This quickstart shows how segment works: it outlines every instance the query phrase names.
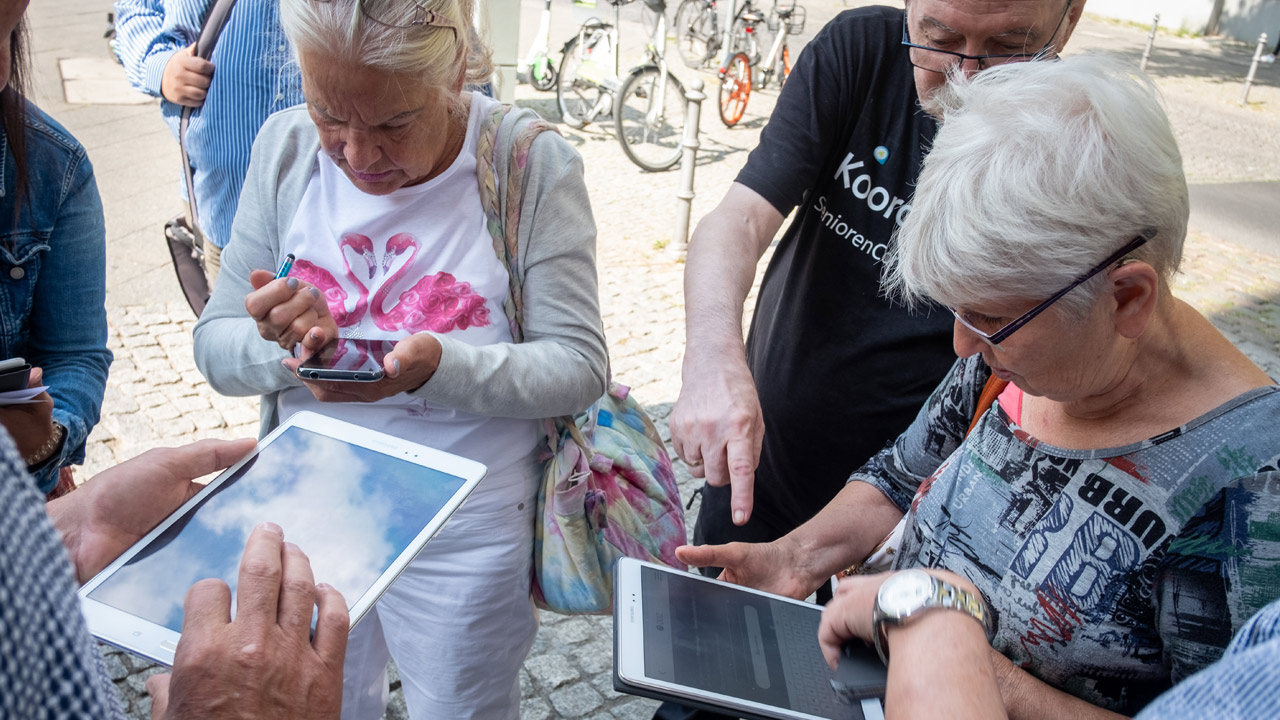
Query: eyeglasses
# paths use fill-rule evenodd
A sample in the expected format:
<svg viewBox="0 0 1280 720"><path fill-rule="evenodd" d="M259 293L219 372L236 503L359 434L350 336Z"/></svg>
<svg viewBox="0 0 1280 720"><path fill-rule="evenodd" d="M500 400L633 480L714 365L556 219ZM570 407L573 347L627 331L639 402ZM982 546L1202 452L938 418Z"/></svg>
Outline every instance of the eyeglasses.
<svg viewBox="0 0 1280 720"><path fill-rule="evenodd" d="M989 333L978 328L975 319L965 317L966 313L950 308L956 320L997 350L1003 350L999 344L1074 289L1094 276L1118 262L1125 256L1145 244L1155 232L1150 232L1135 238L1103 261L1046 300L993 333Z"/></svg>
<svg viewBox="0 0 1280 720"><path fill-rule="evenodd" d="M902 38L901 44L908 47L909 60L914 67L938 73L945 73L967 60L976 61L979 70L992 66L1010 62L1030 60L1035 57L1051 53L1053 43L1072 4L1072 0L1068 0L1058 22L1045 45L1035 53L1024 53L968 55L910 42L906 15L904 14Z"/></svg>
<svg viewBox="0 0 1280 720"><path fill-rule="evenodd" d="M410 29L418 27L429 27L447 29L453 33L455 42L458 38L458 29L457 25L439 13L426 7L424 3L420 1L414 3L412 17L406 22L392 22L376 16L368 9L365 0L355 0L361 13L367 20L386 27L401 29ZM391 2L378 3L384 11L399 3ZM333 0L314 0L318 2L330 2Z"/></svg>

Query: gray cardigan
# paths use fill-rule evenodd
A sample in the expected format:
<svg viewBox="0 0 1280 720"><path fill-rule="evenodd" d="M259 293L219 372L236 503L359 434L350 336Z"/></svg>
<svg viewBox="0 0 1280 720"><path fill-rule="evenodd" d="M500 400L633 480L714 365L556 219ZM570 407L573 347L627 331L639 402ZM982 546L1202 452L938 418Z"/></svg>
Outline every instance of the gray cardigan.
<svg viewBox="0 0 1280 720"><path fill-rule="evenodd" d="M533 419L580 413L606 391L606 350L600 318L595 265L595 230L579 155L562 137L545 131L530 146L519 232L519 270L524 289L523 342L474 346L434 332L443 349L435 375L412 395L435 405L483 415ZM263 126L253 146L252 157L215 290L194 331L195 364L217 392L232 396L261 395L262 434L276 425L276 397L281 390L303 384L280 363L290 353L260 336L243 303L252 288L247 278L252 268L274 270L282 260L281 241L288 232L316 166L320 138L303 105L274 114ZM516 123L535 117L530 110L510 111L499 132L495 172L500 183L505 177Z"/></svg>

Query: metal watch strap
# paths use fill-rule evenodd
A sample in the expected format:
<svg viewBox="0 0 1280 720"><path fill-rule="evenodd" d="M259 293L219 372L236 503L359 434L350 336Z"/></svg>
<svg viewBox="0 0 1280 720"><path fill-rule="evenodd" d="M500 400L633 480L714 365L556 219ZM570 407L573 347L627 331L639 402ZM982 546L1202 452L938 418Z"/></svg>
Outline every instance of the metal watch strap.
<svg viewBox="0 0 1280 720"><path fill-rule="evenodd" d="M955 610L965 613L979 622L989 643L993 637L993 625L986 605L980 596L969 592L930 575L934 591L932 596L926 600L924 604L907 615L900 618L881 616L877 608L874 615L873 626L873 639L877 652L887 667L889 660L889 651L886 626L891 625L902 627L912 618L917 617L925 611L937 608Z"/></svg>

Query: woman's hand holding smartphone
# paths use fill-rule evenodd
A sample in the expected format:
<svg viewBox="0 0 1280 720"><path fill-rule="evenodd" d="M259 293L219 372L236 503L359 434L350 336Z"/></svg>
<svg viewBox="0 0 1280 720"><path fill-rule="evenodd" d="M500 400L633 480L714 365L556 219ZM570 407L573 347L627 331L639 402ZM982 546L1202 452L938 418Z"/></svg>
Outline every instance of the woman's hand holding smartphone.
<svg viewBox="0 0 1280 720"><path fill-rule="evenodd" d="M300 378L317 399L323 402L371 402L418 389L430 379L438 367L441 355L440 342L429 333L419 333L395 342L387 340L337 340L312 353L304 347L302 358L287 358L282 363Z"/></svg>

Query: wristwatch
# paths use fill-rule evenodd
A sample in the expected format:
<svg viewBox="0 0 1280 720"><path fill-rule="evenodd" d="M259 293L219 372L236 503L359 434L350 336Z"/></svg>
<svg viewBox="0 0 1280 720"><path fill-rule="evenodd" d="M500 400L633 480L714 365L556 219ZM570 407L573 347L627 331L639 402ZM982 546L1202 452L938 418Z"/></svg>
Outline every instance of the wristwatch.
<svg viewBox="0 0 1280 720"><path fill-rule="evenodd" d="M913 569L895 573L882 584L877 594L873 615L873 635L875 647L883 662L887 665L889 654L886 625L902 626L912 617L934 608L952 609L967 613L981 624L990 643L993 630L989 611L981 596L956 587L919 569Z"/></svg>

